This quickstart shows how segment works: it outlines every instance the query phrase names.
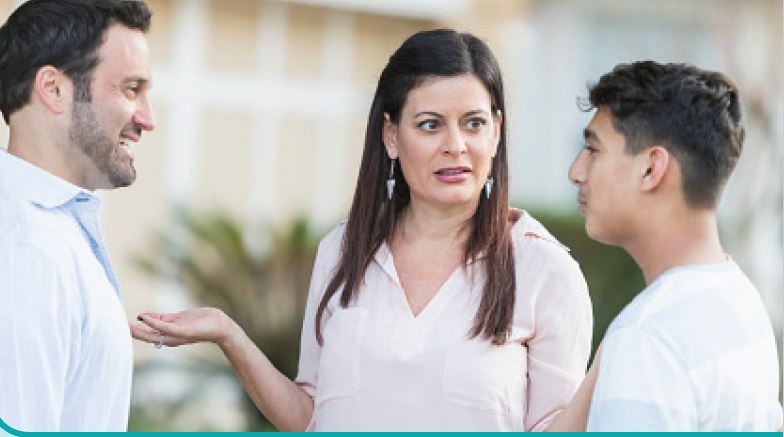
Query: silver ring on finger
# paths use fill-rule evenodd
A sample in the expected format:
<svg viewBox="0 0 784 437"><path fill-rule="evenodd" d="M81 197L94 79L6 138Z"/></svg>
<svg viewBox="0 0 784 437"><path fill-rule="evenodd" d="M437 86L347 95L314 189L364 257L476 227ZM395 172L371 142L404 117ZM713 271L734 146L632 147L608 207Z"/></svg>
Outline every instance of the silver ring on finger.
<svg viewBox="0 0 784 437"><path fill-rule="evenodd" d="M165 347L165 341L166 339L165 334L161 333L159 339L157 343L155 343L155 348L157 349L161 349L164 345Z"/></svg>

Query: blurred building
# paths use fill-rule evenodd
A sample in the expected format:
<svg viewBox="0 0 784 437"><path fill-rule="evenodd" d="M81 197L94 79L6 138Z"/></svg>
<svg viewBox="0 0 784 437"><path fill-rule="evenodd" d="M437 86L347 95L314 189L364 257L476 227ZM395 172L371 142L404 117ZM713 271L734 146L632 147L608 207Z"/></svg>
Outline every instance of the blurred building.
<svg viewBox="0 0 784 437"><path fill-rule="evenodd" d="M743 95L748 132L745 152L720 211L727 250L757 283L779 334L784 310L783 201L784 111L782 107L782 2L778 0L665 0L654 2L639 0L399 0L386 2L349 0L147 0L155 15L149 38L153 59L153 101L159 127L135 146L139 178L132 188L105 193L104 227L130 315L145 309L176 310L188 304L185 292L172 284L143 275L130 260L148 251L153 232L165 230L177 204L199 210L225 210L249 224L283 223L303 214L325 229L345 216L354 189L367 115L377 79L390 54L414 31L446 26L469 31L487 40L499 59L506 80L513 199L517 207L575 211L575 191L566 178L567 169L582 143L582 130L591 116L578 110L575 99L586 94L586 85L618 63L644 59L694 63L702 67L721 70L737 81ZM6 16L19 1L0 0L0 17ZM150 360L149 349L137 344L137 360ZM7 141L7 127L0 124L0 145Z"/></svg>

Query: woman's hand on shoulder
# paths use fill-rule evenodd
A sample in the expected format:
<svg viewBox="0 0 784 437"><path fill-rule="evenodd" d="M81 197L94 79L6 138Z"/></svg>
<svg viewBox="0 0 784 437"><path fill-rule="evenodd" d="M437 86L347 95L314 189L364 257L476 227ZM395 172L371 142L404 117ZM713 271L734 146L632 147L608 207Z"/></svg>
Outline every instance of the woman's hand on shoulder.
<svg viewBox="0 0 784 437"><path fill-rule="evenodd" d="M131 330L133 337L139 340L155 344L161 340L161 334L165 335L164 346L178 346L201 342L211 342L223 346L238 331L242 332L238 325L221 310L214 308L199 308L176 313L163 313L147 312L139 314L137 318L141 323L131 325Z"/></svg>

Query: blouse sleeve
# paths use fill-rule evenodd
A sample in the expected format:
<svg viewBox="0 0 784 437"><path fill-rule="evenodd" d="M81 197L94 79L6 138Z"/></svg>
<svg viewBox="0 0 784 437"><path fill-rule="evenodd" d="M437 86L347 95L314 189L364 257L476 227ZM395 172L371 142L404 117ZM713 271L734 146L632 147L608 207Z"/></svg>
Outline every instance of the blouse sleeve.
<svg viewBox="0 0 784 437"><path fill-rule="evenodd" d="M316 339L315 326L316 313L338 261L344 228L345 225L341 225L321 240L317 253L312 274L302 326L298 372L295 382L312 398L314 397L318 380L318 370L321 348Z"/></svg>
<svg viewBox="0 0 784 437"><path fill-rule="evenodd" d="M563 248L549 242L540 241L535 254L528 253L528 257L535 259L536 267L527 270L527 278L520 278L534 287L523 287L534 294L533 316L534 335L527 343L528 351L528 405L524 426L527 431L544 431L552 421L570 402L584 377L590 353L593 321L591 304L586 283L578 265Z"/></svg>

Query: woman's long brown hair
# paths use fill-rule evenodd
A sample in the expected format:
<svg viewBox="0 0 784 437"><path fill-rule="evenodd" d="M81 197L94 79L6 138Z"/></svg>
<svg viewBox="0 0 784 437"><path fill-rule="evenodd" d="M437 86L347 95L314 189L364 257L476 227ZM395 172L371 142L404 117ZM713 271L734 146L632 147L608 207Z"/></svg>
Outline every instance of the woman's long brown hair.
<svg viewBox="0 0 784 437"><path fill-rule="evenodd" d="M467 74L475 75L484 85L490 94L493 113L506 114L501 73L496 60L486 44L471 34L442 29L417 33L406 40L392 56L382 72L370 111L361 165L354 197L342 242L340 261L320 303L316 316L316 334L319 344L323 344L322 321L327 304L334 295L340 291L340 305L345 308L357 295L368 265L383 242L392 238L402 211L410 204L410 190L400 171L396 171L396 189L392 200L387 200L386 181L391 163L383 145L382 134L385 113L397 124L408 93L429 77L452 77ZM489 200L482 194L476 211L471 220L470 233L464 248L463 266L481 258L484 262L486 279L480 304L469 336L489 339L495 344L504 344L512 323L516 285L513 248L510 237L506 122L501 125L500 139L490 175L495 181Z"/></svg>

